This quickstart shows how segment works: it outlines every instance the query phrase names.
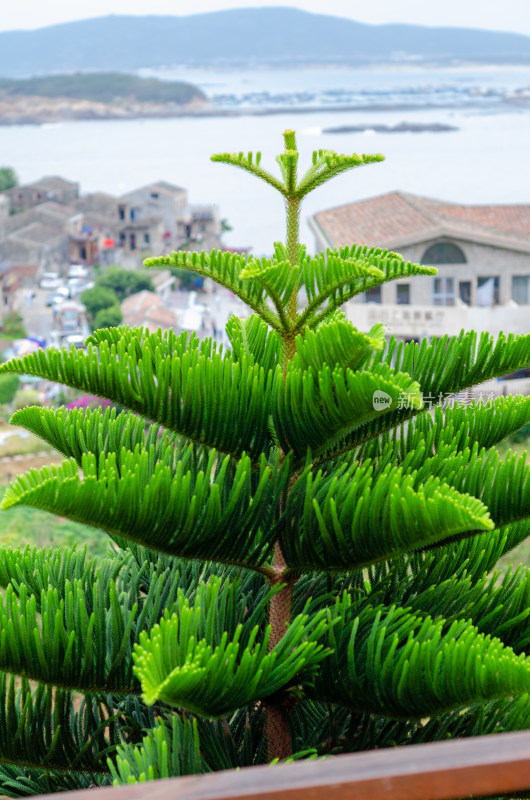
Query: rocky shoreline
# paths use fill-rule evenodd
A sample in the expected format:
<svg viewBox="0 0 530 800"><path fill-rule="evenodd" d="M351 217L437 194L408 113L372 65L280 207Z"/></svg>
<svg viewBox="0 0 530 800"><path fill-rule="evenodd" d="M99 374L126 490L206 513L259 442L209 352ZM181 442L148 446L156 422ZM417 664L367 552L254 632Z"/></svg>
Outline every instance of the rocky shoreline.
<svg viewBox="0 0 530 800"><path fill-rule="evenodd" d="M403 133L420 133L427 132L436 133L451 132L459 130L457 126L441 123L413 123L404 122L394 125L379 124L349 125L324 128L322 133L361 133L369 131L373 131L377 133L386 133L390 134Z"/></svg>
<svg viewBox="0 0 530 800"><path fill-rule="evenodd" d="M123 100L118 102L106 103L80 99L32 96L4 97L0 96L0 125L18 125L27 124L36 125L70 121L103 120L137 119L157 117L174 117L208 113L210 106L208 100L196 99L184 105L171 102L144 102Z"/></svg>
<svg viewBox="0 0 530 800"><path fill-rule="evenodd" d="M171 102L145 102L122 100L110 104L82 99L41 97L29 96L7 97L0 94L0 126L17 125L37 125L73 121L131 120L136 119L192 117L231 117L280 115L352 112L368 113L375 112L397 112L481 108L480 102L450 103L390 103L307 105L285 105L281 107L252 107L224 108L213 105L210 101L198 98L184 105ZM346 126L325 129L325 133L362 132L368 130L385 133L449 132L457 129L452 126L440 124L402 123L395 126L378 125ZM530 98L507 98L504 102L523 106ZM496 110L506 110L501 107L500 102Z"/></svg>

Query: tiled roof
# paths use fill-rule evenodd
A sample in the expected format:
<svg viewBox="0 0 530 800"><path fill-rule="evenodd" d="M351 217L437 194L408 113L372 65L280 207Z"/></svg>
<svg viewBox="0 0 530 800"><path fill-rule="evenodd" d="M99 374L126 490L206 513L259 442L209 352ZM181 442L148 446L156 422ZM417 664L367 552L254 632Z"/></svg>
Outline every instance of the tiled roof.
<svg viewBox="0 0 530 800"><path fill-rule="evenodd" d="M138 188L121 195L119 199L122 202L136 201L138 197L147 194L156 193L168 196L181 194L187 191L183 188L164 181L158 181Z"/></svg>
<svg viewBox="0 0 530 800"><path fill-rule="evenodd" d="M11 216L6 220L5 229L8 234L22 229L36 222L43 223L49 226L52 225L59 231L66 231L66 226L69 220L78 213L75 208L49 201L27 209Z"/></svg>
<svg viewBox="0 0 530 800"><path fill-rule="evenodd" d="M118 216L117 212L118 208L118 199L106 193L96 192L79 197L73 204L77 211L100 215L103 217L108 217L111 221L117 220Z"/></svg>
<svg viewBox="0 0 530 800"><path fill-rule="evenodd" d="M66 234L61 226L36 221L10 234L9 238L14 241L19 241L30 246L35 245L41 246L48 245L54 247L59 247Z"/></svg>
<svg viewBox="0 0 530 800"><path fill-rule="evenodd" d="M161 298L154 292L144 290L129 296L129 297L124 300L121 305L122 312L124 316L131 314L144 313L153 306L157 306L161 304Z"/></svg>
<svg viewBox="0 0 530 800"><path fill-rule="evenodd" d="M72 189L79 190L79 185L77 182L69 181L59 176L46 176L38 180L18 186L18 185L4 192L9 195L14 195L22 189L31 189L40 190L53 193L57 191L61 191L65 189Z"/></svg>
<svg viewBox="0 0 530 800"><path fill-rule="evenodd" d="M313 225L317 227L332 247L350 246L354 243L374 245L391 248L442 236L455 236L478 241L486 240L516 249L518 245L530 250L530 204L520 205L461 205L401 192L393 192L384 195L319 212L312 217Z"/></svg>
<svg viewBox="0 0 530 800"><path fill-rule="evenodd" d="M155 182L152 186L170 193L181 193L186 191L184 188L163 180Z"/></svg>

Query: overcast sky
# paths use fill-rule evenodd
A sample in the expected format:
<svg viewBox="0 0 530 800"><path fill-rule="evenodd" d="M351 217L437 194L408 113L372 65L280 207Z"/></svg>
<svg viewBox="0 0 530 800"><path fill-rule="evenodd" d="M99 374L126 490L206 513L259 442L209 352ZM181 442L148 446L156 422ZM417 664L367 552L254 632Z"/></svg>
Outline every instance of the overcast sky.
<svg viewBox="0 0 530 800"><path fill-rule="evenodd" d="M394 22L433 25L472 27L518 32L530 35L530 0L442 0L373 0L362 2L358 0L255 0L145 0L91 0L87 3L64 0L14 0L0 0L0 30L27 29L36 28L63 22L111 14L137 14L184 15L236 7L263 6L275 5L297 7L308 11L346 17L360 21L375 24Z"/></svg>

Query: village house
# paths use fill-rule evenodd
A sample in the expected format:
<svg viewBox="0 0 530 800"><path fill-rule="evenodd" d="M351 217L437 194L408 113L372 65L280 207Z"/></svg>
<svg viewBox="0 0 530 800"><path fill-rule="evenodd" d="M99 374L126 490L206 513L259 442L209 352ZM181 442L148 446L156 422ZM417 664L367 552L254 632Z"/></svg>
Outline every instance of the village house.
<svg viewBox="0 0 530 800"><path fill-rule="evenodd" d="M310 217L309 224L315 235L317 251L357 244L380 247L400 253L408 261L438 268L438 276L429 278L419 276L385 284L358 296L348 304L348 315L358 320L359 327L367 326L378 320L385 322L389 331L402 338L417 338L444 333L458 333L462 327L481 330L527 332L530 315L530 205L472 206L446 202L402 192L391 193L320 212Z"/></svg>
<svg viewBox="0 0 530 800"><path fill-rule="evenodd" d="M30 265L37 271L55 270L65 274L69 264L118 264L127 268L137 268L147 256L164 254L178 248L195 249L212 249L220 246L222 226L215 208L211 206L188 206L187 190L164 181L159 181L129 192L117 198L100 192L79 196L79 184L56 177L47 177L33 183L17 187L0 194L0 264L12 268L18 265Z"/></svg>
<svg viewBox="0 0 530 800"><path fill-rule="evenodd" d="M70 262L88 265L99 263L104 265L121 263L121 250L118 245L118 203L117 198L101 192L80 196L73 205L82 218L77 230L70 235Z"/></svg>
<svg viewBox="0 0 530 800"><path fill-rule="evenodd" d="M79 184L57 176L47 176L38 181L15 187L6 191L5 196L9 197L11 213L15 213L35 206L50 200L66 205L76 200L79 195Z"/></svg>
<svg viewBox="0 0 530 800"><path fill-rule="evenodd" d="M220 247L220 238L223 228L219 215L215 206L200 206L192 205L186 210L186 214L177 220L177 235L181 249L208 251Z"/></svg>
<svg viewBox="0 0 530 800"><path fill-rule="evenodd" d="M157 254L174 249L177 245L177 219L185 214L188 203L186 190L164 181L159 181L121 195L118 201L119 240L125 254L134 253L137 259L137 250Z"/></svg>
<svg viewBox="0 0 530 800"><path fill-rule="evenodd" d="M2 236L0 240L0 262L9 262L13 265L24 263L29 263L44 270L60 269L63 264L69 261L69 238L81 220L75 208L48 201L5 218L1 227Z"/></svg>

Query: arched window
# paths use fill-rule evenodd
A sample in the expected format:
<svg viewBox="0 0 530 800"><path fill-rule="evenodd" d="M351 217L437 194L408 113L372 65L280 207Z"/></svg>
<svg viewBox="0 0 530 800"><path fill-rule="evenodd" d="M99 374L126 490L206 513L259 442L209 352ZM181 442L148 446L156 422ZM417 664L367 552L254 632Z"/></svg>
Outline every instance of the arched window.
<svg viewBox="0 0 530 800"><path fill-rule="evenodd" d="M467 262L465 255L460 247L450 242L439 242L429 247L422 256L421 263L427 265L454 264L462 264Z"/></svg>

